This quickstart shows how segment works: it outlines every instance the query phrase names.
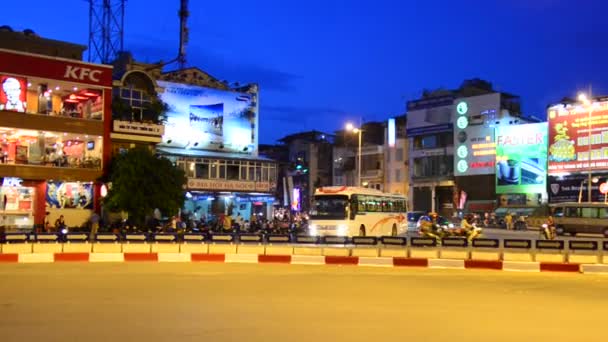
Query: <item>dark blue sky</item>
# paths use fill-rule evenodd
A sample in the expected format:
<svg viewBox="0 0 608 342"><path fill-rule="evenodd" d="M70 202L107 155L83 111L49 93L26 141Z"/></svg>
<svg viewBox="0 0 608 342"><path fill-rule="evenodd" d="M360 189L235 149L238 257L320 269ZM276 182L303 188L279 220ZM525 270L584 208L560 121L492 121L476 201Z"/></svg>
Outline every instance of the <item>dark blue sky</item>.
<svg viewBox="0 0 608 342"><path fill-rule="evenodd" d="M521 95L525 114L542 115L546 105L592 85L594 94L608 94L608 27L605 23L608 1L602 0L347 0L325 0L289 1L282 0L214 1L191 0L190 4L188 64L202 69L222 80L259 83L261 87L260 133L262 143L271 143L286 134L311 129L330 131L341 128L347 120L381 120L404 112L405 100L417 98L423 88L456 87L466 78L480 77L491 81L497 89ZM141 61L169 60L176 55L178 40L178 0L168 1L129 0L126 7L125 46ZM42 36L86 44L88 35L88 4L83 0L72 0L68 6L51 1L14 1L3 4L3 11L13 15L3 17L3 23L18 29L31 28Z"/></svg>

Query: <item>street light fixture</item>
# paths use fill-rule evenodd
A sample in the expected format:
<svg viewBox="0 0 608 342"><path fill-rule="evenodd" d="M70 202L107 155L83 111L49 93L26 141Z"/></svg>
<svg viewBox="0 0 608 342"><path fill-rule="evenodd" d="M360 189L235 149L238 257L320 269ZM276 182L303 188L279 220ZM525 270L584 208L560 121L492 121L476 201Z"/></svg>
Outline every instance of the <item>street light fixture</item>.
<svg viewBox="0 0 608 342"><path fill-rule="evenodd" d="M593 181L596 179L592 179L591 163L592 141L592 133L591 135L592 127L592 117L593 107L591 101L585 93L579 93L578 98L579 102L584 106L588 108L588 121L587 125L588 133L588 167L587 165L588 177L587 181L588 189L588 202L592 202L592 183L598 183ZM579 193L579 202L581 201L581 197ZM584 181L581 184L581 192L582 188Z"/></svg>
<svg viewBox="0 0 608 342"><path fill-rule="evenodd" d="M345 125L347 131L354 132L352 133L358 134L358 142L357 163L357 186L361 186L361 159L362 137L362 129L356 127L351 123L350 122Z"/></svg>

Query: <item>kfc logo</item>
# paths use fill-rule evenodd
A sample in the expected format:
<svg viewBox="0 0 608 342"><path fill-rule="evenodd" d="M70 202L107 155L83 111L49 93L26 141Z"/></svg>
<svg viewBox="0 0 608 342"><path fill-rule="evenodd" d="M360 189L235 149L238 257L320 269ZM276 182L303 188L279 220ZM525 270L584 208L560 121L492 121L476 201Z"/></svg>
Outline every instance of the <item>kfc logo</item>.
<svg viewBox="0 0 608 342"><path fill-rule="evenodd" d="M99 75L103 72L99 70L95 70L88 68L80 67L68 65L65 71L64 78L69 78L79 80L83 80L87 79L93 82L100 82Z"/></svg>

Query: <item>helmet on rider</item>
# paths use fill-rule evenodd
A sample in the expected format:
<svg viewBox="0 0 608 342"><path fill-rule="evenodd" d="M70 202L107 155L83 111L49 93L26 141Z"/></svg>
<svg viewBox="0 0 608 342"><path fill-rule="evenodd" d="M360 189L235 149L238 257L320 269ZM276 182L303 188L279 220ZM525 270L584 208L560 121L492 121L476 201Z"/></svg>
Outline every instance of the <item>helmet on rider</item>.
<svg viewBox="0 0 608 342"><path fill-rule="evenodd" d="M428 215L431 221L435 222L437 221L439 216L438 215L436 212L429 212L429 214Z"/></svg>

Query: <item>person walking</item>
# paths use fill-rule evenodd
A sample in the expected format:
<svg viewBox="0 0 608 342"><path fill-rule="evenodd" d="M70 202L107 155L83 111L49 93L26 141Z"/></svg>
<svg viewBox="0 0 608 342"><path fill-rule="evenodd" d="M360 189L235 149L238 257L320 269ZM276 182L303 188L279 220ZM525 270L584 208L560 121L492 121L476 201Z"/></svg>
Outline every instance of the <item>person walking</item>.
<svg viewBox="0 0 608 342"><path fill-rule="evenodd" d="M513 230L513 218L510 212L507 212L506 216L505 217L505 222L507 230Z"/></svg>

